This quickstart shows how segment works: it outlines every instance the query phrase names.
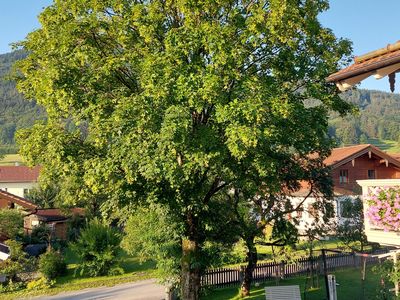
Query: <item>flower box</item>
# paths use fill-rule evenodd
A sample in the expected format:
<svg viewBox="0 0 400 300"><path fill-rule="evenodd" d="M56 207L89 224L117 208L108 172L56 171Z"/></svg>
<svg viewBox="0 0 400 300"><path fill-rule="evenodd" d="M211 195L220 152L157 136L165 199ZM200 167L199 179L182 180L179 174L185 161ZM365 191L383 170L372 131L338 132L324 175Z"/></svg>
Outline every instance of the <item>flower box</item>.
<svg viewBox="0 0 400 300"><path fill-rule="evenodd" d="M357 182L362 188L363 193L364 221L365 232L369 242L375 242L382 245L393 246L400 246L400 179L379 179L377 180L358 180Z"/></svg>

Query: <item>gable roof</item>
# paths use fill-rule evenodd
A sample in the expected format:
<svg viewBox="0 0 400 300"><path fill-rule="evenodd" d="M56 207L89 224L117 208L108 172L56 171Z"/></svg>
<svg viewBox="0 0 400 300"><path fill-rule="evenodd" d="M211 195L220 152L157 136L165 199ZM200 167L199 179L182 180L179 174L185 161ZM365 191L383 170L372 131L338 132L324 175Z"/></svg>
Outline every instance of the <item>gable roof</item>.
<svg viewBox="0 0 400 300"><path fill-rule="evenodd" d="M26 166L0 166L0 182L37 182L40 170L39 166L33 167L35 168L30 168Z"/></svg>
<svg viewBox="0 0 400 300"><path fill-rule="evenodd" d="M84 214L84 209L82 208L74 208L62 210L63 209L56 209L52 208L54 209L37 209L34 213L33 211L32 215L35 215L40 219L46 222L53 222L64 221L68 219L70 215L74 215L83 216Z"/></svg>
<svg viewBox="0 0 400 300"><path fill-rule="evenodd" d="M37 209L38 206L32 202L24 198L20 197L8 192L1 190L0 191L0 199L5 199L5 200L16 204L26 209L32 210Z"/></svg>
<svg viewBox="0 0 400 300"><path fill-rule="evenodd" d="M374 74L376 80L400 70L400 41L393 44L390 44L385 47L354 58L354 63L351 65L335 73L330 75L327 79L328 82L335 82L339 89L343 91L350 88L361 81Z"/></svg>
<svg viewBox="0 0 400 300"><path fill-rule="evenodd" d="M372 154L386 160L390 163L399 168L400 168L400 161L388 154L382 151L378 148L370 144L361 144L363 145L358 145L333 149L330 156L325 159L324 163L328 166L335 168L347 163L358 157L359 157L370 152Z"/></svg>

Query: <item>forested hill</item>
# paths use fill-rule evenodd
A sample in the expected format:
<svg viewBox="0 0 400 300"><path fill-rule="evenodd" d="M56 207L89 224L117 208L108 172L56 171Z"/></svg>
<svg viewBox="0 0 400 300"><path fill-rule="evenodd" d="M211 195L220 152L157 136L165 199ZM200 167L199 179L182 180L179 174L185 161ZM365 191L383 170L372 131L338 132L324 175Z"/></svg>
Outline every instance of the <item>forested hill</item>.
<svg viewBox="0 0 400 300"><path fill-rule="evenodd" d="M21 128L31 127L36 120L43 119L45 118L45 111L33 101L26 101L21 94L17 92L14 82L8 80L9 73L14 62L23 58L26 54L22 51L13 51L15 52L0 55L0 153L16 152L14 137L15 131Z"/></svg>
<svg viewBox="0 0 400 300"><path fill-rule="evenodd" d="M342 96L348 101L360 108L360 114L357 116L347 116L344 119L335 115L331 116L329 131L330 135L336 137L339 144L346 145L351 144L366 143L370 139L375 138L383 140L392 140L400 143L400 95L377 91L364 90L360 89L347 92ZM26 55L23 51L16 51L11 53L0 55L0 152L16 152L14 135L17 129L22 128L31 127L35 121L46 117L44 110L33 101L28 101L24 100L23 96L16 91L15 84L7 79L10 70L13 63Z"/></svg>
<svg viewBox="0 0 400 300"><path fill-rule="evenodd" d="M349 116L342 118L335 115L331 117L329 134L338 138L338 143L346 145L351 144L366 143L370 139L390 140L400 142L400 95L395 93L389 93L378 91L366 90L361 89L345 92L343 96L345 100L354 104L361 110L357 116Z"/></svg>

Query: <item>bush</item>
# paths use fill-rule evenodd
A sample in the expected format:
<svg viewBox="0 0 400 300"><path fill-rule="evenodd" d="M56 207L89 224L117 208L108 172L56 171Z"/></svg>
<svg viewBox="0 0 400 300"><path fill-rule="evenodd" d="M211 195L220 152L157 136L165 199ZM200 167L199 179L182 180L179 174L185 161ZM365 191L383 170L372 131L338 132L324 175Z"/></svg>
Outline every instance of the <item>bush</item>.
<svg viewBox="0 0 400 300"><path fill-rule="evenodd" d="M40 256L39 261L39 270L45 278L49 280L55 278L60 275L64 274L66 270L66 264L63 256L58 252L52 251L48 251Z"/></svg>
<svg viewBox="0 0 400 300"><path fill-rule="evenodd" d="M19 211L15 209L0 209L0 235L7 237L7 238L14 239L21 234L22 234L23 228L23 216L20 211Z"/></svg>
<svg viewBox="0 0 400 300"><path fill-rule="evenodd" d="M77 255L79 260L80 260L78 270L80 271L80 275L97 276L108 274L111 268L117 264L117 257L120 250L121 235L114 229L103 223L97 219L93 219L84 229L81 230L80 235L77 241L71 245L72 251Z"/></svg>
<svg viewBox="0 0 400 300"><path fill-rule="evenodd" d="M42 277L38 279L30 282L27 285L27 289L30 290L39 290L46 289L50 288L54 286L55 282L54 280L48 280L47 278L43 277Z"/></svg>
<svg viewBox="0 0 400 300"><path fill-rule="evenodd" d="M19 273L29 271L31 266L33 265L32 260L28 259L27 255L22 249L22 244L16 241L12 240L6 240L7 247L8 245L10 249L10 255L8 259L4 260L0 260L0 267L1 273L7 275L10 281L14 281Z"/></svg>
<svg viewBox="0 0 400 300"><path fill-rule="evenodd" d="M22 282L14 282L10 281L12 282L0 284L0 293L14 292L17 291L24 289L26 286L26 284Z"/></svg>
<svg viewBox="0 0 400 300"><path fill-rule="evenodd" d="M50 228L45 224L42 224L38 226L35 226L32 230L30 237L31 243L34 244L46 243L47 244L50 242L51 234Z"/></svg>

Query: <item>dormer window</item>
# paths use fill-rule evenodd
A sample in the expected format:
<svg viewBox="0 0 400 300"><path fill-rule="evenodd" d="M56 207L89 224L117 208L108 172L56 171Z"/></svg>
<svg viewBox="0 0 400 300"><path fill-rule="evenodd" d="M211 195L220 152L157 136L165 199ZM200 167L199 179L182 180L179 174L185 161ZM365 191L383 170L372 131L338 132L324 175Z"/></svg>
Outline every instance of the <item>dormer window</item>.
<svg viewBox="0 0 400 300"><path fill-rule="evenodd" d="M348 181L348 170L345 170L343 169L339 171L339 183L343 184L344 183L348 183L349 179Z"/></svg>

